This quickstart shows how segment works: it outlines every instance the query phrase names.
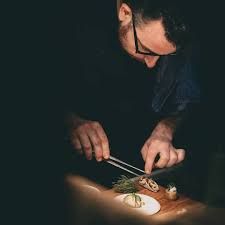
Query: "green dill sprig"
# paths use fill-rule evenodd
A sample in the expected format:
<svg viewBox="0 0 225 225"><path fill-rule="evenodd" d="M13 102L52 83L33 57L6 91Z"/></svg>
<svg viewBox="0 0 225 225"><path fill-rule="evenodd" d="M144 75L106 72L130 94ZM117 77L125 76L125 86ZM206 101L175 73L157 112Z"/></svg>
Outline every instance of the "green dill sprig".
<svg viewBox="0 0 225 225"><path fill-rule="evenodd" d="M113 182L113 187L116 192L123 193L134 193L138 191L138 189L137 189L135 184L134 181L131 180L128 176L122 175L121 175L116 182Z"/></svg>

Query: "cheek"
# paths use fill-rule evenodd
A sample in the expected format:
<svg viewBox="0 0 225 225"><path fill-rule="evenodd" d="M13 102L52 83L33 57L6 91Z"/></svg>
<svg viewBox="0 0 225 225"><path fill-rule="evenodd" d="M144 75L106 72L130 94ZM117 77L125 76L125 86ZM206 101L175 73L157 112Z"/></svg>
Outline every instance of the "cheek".
<svg viewBox="0 0 225 225"><path fill-rule="evenodd" d="M129 28L127 27L121 27L119 31L119 38L121 43L123 47L128 53L133 55L134 53L135 55L135 46L133 34Z"/></svg>
<svg viewBox="0 0 225 225"><path fill-rule="evenodd" d="M127 35L126 39L125 40L126 42L125 47L126 45L125 49L129 54L130 55L134 58L139 61L144 62L144 60L145 56L141 54L136 53L136 50L134 40L132 37L132 36Z"/></svg>
<svg viewBox="0 0 225 225"><path fill-rule="evenodd" d="M126 33L125 30L121 29L120 32L119 38L122 45L122 46L127 53L133 58L139 61L144 63L144 55L138 54L134 51L136 51L134 39L133 34L129 29L126 29Z"/></svg>
<svg viewBox="0 0 225 225"><path fill-rule="evenodd" d="M136 54L135 51L135 45L133 39L130 35L127 34L126 38L125 36L124 39L124 45L129 52L129 53Z"/></svg>

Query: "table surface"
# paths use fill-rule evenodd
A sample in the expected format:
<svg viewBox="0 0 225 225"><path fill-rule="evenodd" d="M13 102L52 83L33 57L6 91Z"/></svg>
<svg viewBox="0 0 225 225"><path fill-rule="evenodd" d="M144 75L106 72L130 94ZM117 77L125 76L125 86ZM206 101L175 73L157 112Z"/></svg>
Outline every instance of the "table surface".
<svg viewBox="0 0 225 225"><path fill-rule="evenodd" d="M162 219L169 219L167 218L173 219L180 216L185 214L188 213L197 212L195 211L203 209L207 206L202 203L191 199L184 195L179 194L178 196L179 196L177 200L170 200L165 197L165 188L161 186L159 191L155 193L139 185L137 185L139 191L136 193L144 194L150 196L154 198L160 203L161 207L160 211L154 215L152 215L152 217ZM115 196L119 195L122 193L117 193L112 189L104 191L104 192L113 194Z"/></svg>

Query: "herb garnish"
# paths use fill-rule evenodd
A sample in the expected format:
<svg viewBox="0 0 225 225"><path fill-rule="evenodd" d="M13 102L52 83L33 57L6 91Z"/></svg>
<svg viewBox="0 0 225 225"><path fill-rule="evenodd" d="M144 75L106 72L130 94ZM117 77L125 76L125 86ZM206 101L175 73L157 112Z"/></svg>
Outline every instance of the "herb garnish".
<svg viewBox="0 0 225 225"><path fill-rule="evenodd" d="M138 189L137 189L135 184L134 181L131 180L128 176L122 175L121 175L116 182L113 182L113 187L116 192L123 193L134 193L138 191Z"/></svg>

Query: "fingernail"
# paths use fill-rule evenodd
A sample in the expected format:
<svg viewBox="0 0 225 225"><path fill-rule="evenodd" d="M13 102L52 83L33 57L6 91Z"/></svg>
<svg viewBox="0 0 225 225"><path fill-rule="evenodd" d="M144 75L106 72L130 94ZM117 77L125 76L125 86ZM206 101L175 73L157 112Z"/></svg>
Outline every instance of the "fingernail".
<svg viewBox="0 0 225 225"><path fill-rule="evenodd" d="M98 163L99 162L102 161L102 158L97 158Z"/></svg>
<svg viewBox="0 0 225 225"><path fill-rule="evenodd" d="M145 171L146 174L150 174L150 171L148 170Z"/></svg>
<svg viewBox="0 0 225 225"><path fill-rule="evenodd" d="M107 154L104 155L103 153L103 155L104 159L108 159L109 157L109 155Z"/></svg>

